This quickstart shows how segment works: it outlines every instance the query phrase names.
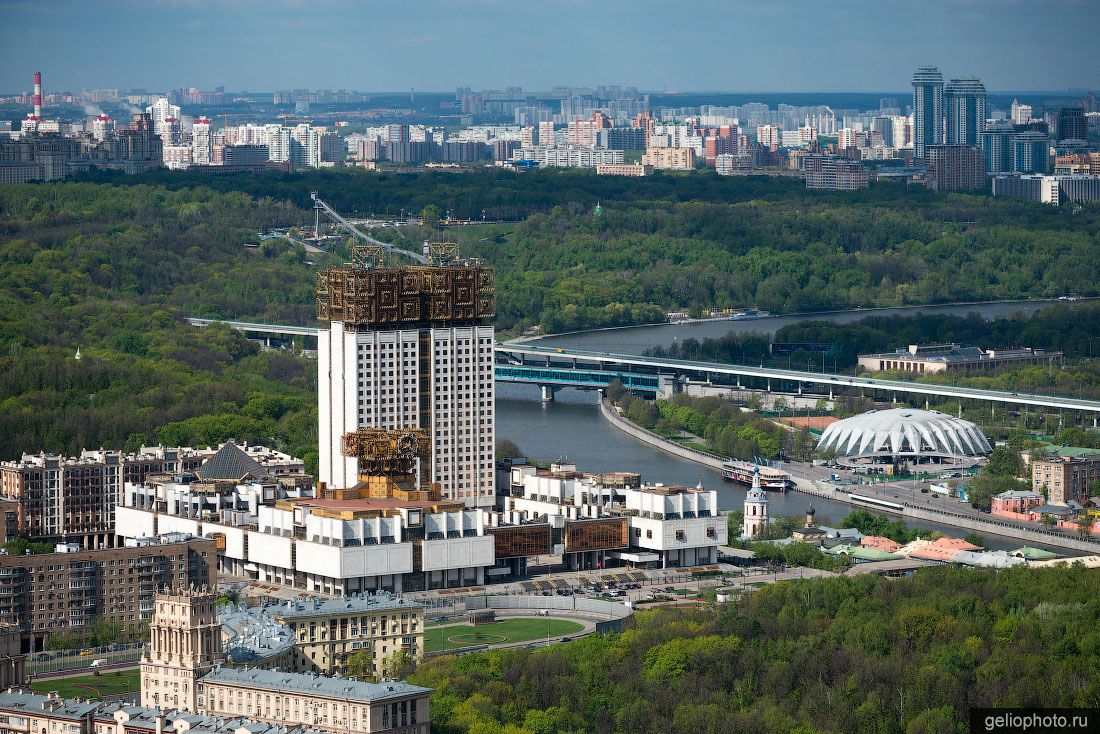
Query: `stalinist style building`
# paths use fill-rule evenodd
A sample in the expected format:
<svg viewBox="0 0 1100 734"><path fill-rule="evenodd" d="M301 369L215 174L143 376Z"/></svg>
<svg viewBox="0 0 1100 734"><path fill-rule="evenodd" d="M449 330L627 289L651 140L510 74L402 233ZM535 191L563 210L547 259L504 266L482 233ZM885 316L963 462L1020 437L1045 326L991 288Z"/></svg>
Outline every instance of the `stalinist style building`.
<svg viewBox="0 0 1100 734"><path fill-rule="evenodd" d="M161 716L163 711L244 721L236 731L275 734L259 724L294 727L297 734L430 734L429 696L432 690L399 681L384 680L378 683L258 668L233 668L220 666L221 626L216 611L216 596L209 588L184 587L164 588L156 597L150 644L141 662L141 705ZM187 729L173 728L177 734ZM307 637L303 626L300 637Z"/></svg>
<svg viewBox="0 0 1100 734"><path fill-rule="evenodd" d="M155 609L150 628L150 642L141 661L141 705L197 711L197 681L220 662L221 628L216 609L216 594L205 586L200 588L179 586L165 589L156 595Z"/></svg>
<svg viewBox="0 0 1100 734"><path fill-rule="evenodd" d="M492 506L495 500L494 339L495 292L492 269L459 258L454 244L429 245L430 265L385 266L380 252L359 252L356 263L326 271L318 275L317 300L319 320L329 321L329 328L320 330L318 345L320 480L327 488L336 490L354 488L359 480L357 460L343 452L345 436L361 429L424 429L430 442L425 475L446 500L461 501L467 508Z"/></svg>

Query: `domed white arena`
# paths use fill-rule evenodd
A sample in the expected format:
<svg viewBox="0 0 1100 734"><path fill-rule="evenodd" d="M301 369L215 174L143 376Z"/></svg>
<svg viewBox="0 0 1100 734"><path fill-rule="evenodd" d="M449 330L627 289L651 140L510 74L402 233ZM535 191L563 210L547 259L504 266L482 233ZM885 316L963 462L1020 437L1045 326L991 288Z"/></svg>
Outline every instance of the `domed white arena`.
<svg viewBox="0 0 1100 734"><path fill-rule="evenodd" d="M834 450L841 458L838 463L855 467L879 464L935 464L961 467L974 465L979 457L989 454L993 448L976 424L940 412L905 408L872 411L833 423L826 428L817 445L819 451Z"/></svg>

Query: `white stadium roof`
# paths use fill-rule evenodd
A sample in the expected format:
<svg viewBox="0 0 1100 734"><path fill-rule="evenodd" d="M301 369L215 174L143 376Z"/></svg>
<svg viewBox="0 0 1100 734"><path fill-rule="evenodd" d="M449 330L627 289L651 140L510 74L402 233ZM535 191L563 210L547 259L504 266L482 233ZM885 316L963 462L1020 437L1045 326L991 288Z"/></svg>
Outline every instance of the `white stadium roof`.
<svg viewBox="0 0 1100 734"><path fill-rule="evenodd" d="M898 456L972 456L988 454L993 449L976 424L940 412L905 408L872 411L833 423L823 433L818 443L818 450L833 449L839 454L852 458L889 455Z"/></svg>

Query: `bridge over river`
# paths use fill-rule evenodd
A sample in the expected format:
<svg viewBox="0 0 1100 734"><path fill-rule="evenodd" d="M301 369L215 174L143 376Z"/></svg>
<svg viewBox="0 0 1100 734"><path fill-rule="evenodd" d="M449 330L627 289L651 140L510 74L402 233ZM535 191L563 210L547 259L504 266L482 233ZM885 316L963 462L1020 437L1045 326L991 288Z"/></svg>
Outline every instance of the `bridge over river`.
<svg viewBox="0 0 1100 734"><path fill-rule="evenodd" d="M616 380L631 390L656 394L665 384L671 389L674 381L684 378L711 380L752 389L815 394L831 397L838 391L860 390L879 395L923 396L926 402L932 397L984 402L994 410L996 405L1071 413L1091 418L1094 426L1100 421L1100 401L1040 394L1005 392L968 387L876 378L862 375L792 370L759 366L683 360L532 345L518 342L505 342L496 346L496 378L501 381L539 385L545 400L550 400L558 388L603 389ZM270 344L272 339L288 339L296 336L316 338L319 328L225 320L226 325ZM205 326L217 320L190 318L188 322L197 326Z"/></svg>

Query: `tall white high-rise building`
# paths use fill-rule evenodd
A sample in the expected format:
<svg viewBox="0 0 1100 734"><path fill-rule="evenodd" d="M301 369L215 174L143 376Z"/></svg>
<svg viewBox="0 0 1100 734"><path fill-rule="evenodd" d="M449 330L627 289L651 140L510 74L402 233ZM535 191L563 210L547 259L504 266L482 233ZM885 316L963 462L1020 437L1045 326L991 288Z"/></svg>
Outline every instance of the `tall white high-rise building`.
<svg viewBox="0 0 1100 734"><path fill-rule="evenodd" d="M159 97L154 100L152 104L146 107L145 111L152 116L154 131L157 135L163 138L165 135L164 129L166 125L166 121L173 120L178 121L181 116L181 111L178 105L171 104L167 97Z"/></svg>
<svg viewBox="0 0 1100 734"><path fill-rule="evenodd" d="M774 149L779 147L782 131L777 125L769 125L757 126L757 140L762 146Z"/></svg>
<svg viewBox="0 0 1100 734"><path fill-rule="evenodd" d="M278 124L269 124L264 127L264 144L268 146L269 160L279 162L284 162L291 159L291 129Z"/></svg>
<svg viewBox="0 0 1100 734"><path fill-rule="evenodd" d="M213 140L213 132L211 122L205 117L201 117L193 123L191 144L192 150L192 162L197 165L208 165L212 163Z"/></svg>
<svg viewBox="0 0 1100 734"><path fill-rule="evenodd" d="M1033 110L1031 105L1023 104L1014 99L1012 103L1010 115L1011 119L1014 124L1025 124L1031 121Z"/></svg>
<svg viewBox="0 0 1100 734"><path fill-rule="evenodd" d="M494 454L495 448L494 367L492 318L495 312L492 272L476 263L404 267L341 267L323 273L318 286L318 318L331 324L320 332L318 345L320 480L333 489L351 488L360 481L357 460L343 454L344 436L361 428L401 429L415 427L427 431L430 442L429 466L421 473L442 492L442 496L475 507L493 506L495 498Z"/></svg>

